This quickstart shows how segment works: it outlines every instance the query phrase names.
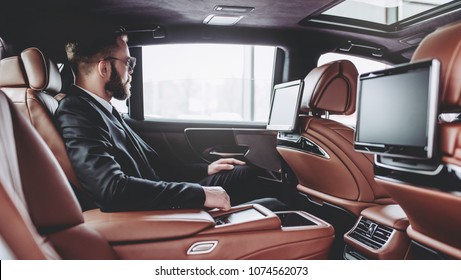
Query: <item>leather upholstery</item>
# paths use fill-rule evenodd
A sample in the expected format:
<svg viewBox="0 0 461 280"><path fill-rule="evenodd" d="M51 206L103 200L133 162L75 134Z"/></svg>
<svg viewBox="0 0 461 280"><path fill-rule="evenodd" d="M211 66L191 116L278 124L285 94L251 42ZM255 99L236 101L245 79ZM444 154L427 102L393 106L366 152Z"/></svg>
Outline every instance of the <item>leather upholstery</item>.
<svg viewBox="0 0 461 280"><path fill-rule="evenodd" d="M261 231L254 231L243 233L226 233L212 236L211 232L207 235L200 235L188 238L140 244L118 244L114 245L114 249L122 259L170 260L177 259L200 260L212 259L227 260L241 259L278 260L299 259L326 260L333 240L333 229L331 226L327 228L323 227L313 227L308 230L282 230L278 229ZM202 241L218 241L217 248L212 252L208 254L188 255L186 253L193 243Z"/></svg>
<svg viewBox="0 0 461 280"><path fill-rule="evenodd" d="M327 111L331 114L338 114L349 115L355 112L356 100L356 89L358 74L357 70L353 63L347 60L338 60L313 69L304 80L304 87L303 98L301 104L301 112L305 113L312 112L320 112Z"/></svg>
<svg viewBox="0 0 461 280"><path fill-rule="evenodd" d="M99 231L109 242L133 242L150 241L166 239L176 239L191 236L210 227L215 227L215 222L211 216L206 212L202 210L189 210L163 211L143 211L121 212L105 213L99 209L95 209L84 212L85 223Z"/></svg>
<svg viewBox="0 0 461 280"><path fill-rule="evenodd" d="M30 124L11 102L6 97L4 93L0 91L0 135L1 139L0 152L0 183L1 187L0 196L2 203L1 229L2 237L6 239L10 248L16 257L38 259L42 258L103 259L113 259L118 257L107 242L95 231L84 225L81 210L71 190L70 186L56 160L41 138ZM10 227L16 231L16 235L5 233Z"/></svg>
<svg viewBox="0 0 461 280"><path fill-rule="evenodd" d="M396 229L401 231L405 231L409 225L408 219L405 213L399 205L395 204L393 205L377 206L368 208L362 211L361 215L377 223Z"/></svg>
<svg viewBox="0 0 461 280"><path fill-rule="evenodd" d="M441 112L461 112L461 38L459 35L461 32L461 22L451 25L440 29L426 37L418 48L413 56L412 60L436 58L441 61L441 68L440 107ZM440 149L442 152L442 161L446 164L461 167L461 126L460 122L455 122L451 123L439 123L440 139Z"/></svg>
<svg viewBox="0 0 461 280"><path fill-rule="evenodd" d="M401 206L407 215L410 223L407 233L413 239L429 247L456 258L461 259L461 217L458 210L461 209L461 196L451 194L431 189L424 188L386 180L377 179L378 182L383 185L390 194Z"/></svg>
<svg viewBox="0 0 461 280"><path fill-rule="evenodd" d="M35 130L7 97L0 90L0 202L2 206L0 213L0 231L2 241L14 257L24 259L62 258L67 259L115 259L119 256L100 233L84 223L81 211L69 184L52 153ZM188 213L182 210L157 212L146 216L142 212L132 213L111 213L103 219L109 220L110 228L103 230L110 235L117 237L118 229L124 229L127 234L132 229L132 235L122 239L123 242L114 242L113 246L127 259L283 259L309 258L326 259L333 240L334 232L332 226L310 215L306 214L315 225L285 230L280 228L280 220L268 210L256 205L257 210L267 214L269 219L278 223L264 224L266 230L262 230L262 223L256 223L254 228L245 222L236 222L228 226L215 227L214 222L210 215L202 211ZM218 247L213 253L200 255L186 255L187 249L197 241L215 240L219 242ZM159 225L166 217L165 223L171 222L170 229L163 232ZM196 223L199 227L184 227L183 223ZM158 226L148 228L144 226L151 223ZM150 236L158 236L160 240L151 240ZM144 242L131 242L140 237ZM253 206L242 206L242 210ZM185 234L186 238L176 238ZM111 222L112 217L119 219Z"/></svg>
<svg viewBox="0 0 461 280"><path fill-rule="evenodd" d="M0 60L0 88L11 87L26 87L27 85L26 78L22 71L21 67L20 58L16 56L10 57Z"/></svg>
<svg viewBox="0 0 461 280"><path fill-rule="evenodd" d="M326 259L333 240L334 231L332 226L317 218L307 213L303 214L314 224L303 227L281 228L280 220L270 211L259 205L233 207L230 211L239 211L253 207L268 218L249 221L234 221L229 224L212 227L202 231L195 235L179 239L171 239L146 243L114 244L114 249L123 259L188 259L192 260L207 259ZM216 241L217 245L214 251L208 254L187 255L186 253L193 243L202 241ZM223 215L222 211L210 213L214 216Z"/></svg>
<svg viewBox="0 0 461 280"><path fill-rule="evenodd" d="M441 62L441 69L440 103L440 109L444 112L460 112L461 104L461 47L461 22L445 27L441 28L429 35L422 41L412 57L412 61L436 58Z"/></svg>
<svg viewBox="0 0 461 280"><path fill-rule="evenodd" d="M370 154L359 153L354 150L354 130L336 121L321 118L314 114L314 116L302 115L299 118L300 135L314 142L328 154L328 158L319 156L315 154L284 147L277 147L278 151L293 171L298 179L298 191L311 195L318 199L325 200L348 210L358 216L364 208L377 204L385 204L393 202L382 188L374 182L373 158ZM354 65L348 61L340 60L313 69L306 77L301 112L306 113L312 111L317 112L325 110L335 114L351 114L355 111L356 87L358 74Z"/></svg>
<svg viewBox="0 0 461 280"><path fill-rule="evenodd" d="M61 89L61 77L57 65L50 60L46 58L40 50L36 48L28 48L21 53L21 57L28 80L30 88L37 91L47 91L51 93L58 93Z"/></svg>
<svg viewBox="0 0 461 280"><path fill-rule="evenodd" d="M50 95L56 95L61 87L61 81L59 72L56 66L51 60L47 59L39 49L35 48L30 48L23 51L20 57L16 56L7 58L0 61L0 87L15 104L32 124L49 147L57 159L64 171L68 179L77 190L82 190L80 183L76 177L67 154L64 144L60 135L55 127L51 116L57 108L58 102Z"/></svg>

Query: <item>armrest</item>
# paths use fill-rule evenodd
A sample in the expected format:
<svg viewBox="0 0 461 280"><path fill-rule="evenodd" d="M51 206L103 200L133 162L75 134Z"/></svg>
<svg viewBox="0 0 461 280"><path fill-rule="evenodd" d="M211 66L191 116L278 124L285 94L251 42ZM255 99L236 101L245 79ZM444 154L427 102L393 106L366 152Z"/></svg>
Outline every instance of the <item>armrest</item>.
<svg viewBox="0 0 461 280"><path fill-rule="evenodd" d="M376 222L396 229L401 231L405 231L409 225L408 219L405 213L401 207L396 204L391 205L377 206L368 208L363 210L361 214L365 217Z"/></svg>
<svg viewBox="0 0 461 280"><path fill-rule="evenodd" d="M98 209L83 212L85 223L99 232L110 242L130 242L134 241L170 239L191 236L210 227L214 227L215 223L214 219L206 212L201 210L177 210L155 211L119 212L108 213L102 212Z"/></svg>

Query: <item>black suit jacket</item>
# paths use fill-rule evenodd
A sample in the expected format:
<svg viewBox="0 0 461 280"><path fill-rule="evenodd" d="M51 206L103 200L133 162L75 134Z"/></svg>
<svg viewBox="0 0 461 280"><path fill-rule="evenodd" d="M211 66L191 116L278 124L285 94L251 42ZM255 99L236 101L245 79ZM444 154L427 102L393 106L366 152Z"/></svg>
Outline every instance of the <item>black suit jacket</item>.
<svg viewBox="0 0 461 280"><path fill-rule="evenodd" d="M151 148L133 131L123 121L118 119L93 98L78 87L72 86L65 98L61 101L55 115L57 124L64 141L75 172L82 185L92 196L99 207L105 211L119 211L161 209L192 208L202 208L205 200L203 188L199 184L180 182L162 181L169 174L178 172L169 172L172 167L161 161L157 153ZM188 172L206 176L206 167L201 166Z"/></svg>

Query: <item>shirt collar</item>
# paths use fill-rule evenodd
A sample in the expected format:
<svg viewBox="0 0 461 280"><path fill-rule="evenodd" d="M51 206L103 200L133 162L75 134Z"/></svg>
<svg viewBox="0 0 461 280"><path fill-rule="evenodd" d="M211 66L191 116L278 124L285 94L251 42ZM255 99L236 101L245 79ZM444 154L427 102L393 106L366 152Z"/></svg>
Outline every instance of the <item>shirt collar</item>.
<svg viewBox="0 0 461 280"><path fill-rule="evenodd" d="M74 85L87 93L102 105L108 112L112 112L112 108L113 108L111 104L102 98L95 94L77 85Z"/></svg>

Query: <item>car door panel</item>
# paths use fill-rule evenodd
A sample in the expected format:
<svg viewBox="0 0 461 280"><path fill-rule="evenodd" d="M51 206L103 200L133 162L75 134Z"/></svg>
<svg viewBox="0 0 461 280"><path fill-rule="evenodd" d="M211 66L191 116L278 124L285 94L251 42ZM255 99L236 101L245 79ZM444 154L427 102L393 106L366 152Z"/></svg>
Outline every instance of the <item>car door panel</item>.
<svg viewBox="0 0 461 280"><path fill-rule="evenodd" d="M173 161L178 161L184 163L190 163L211 162L222 157L234 157L245 161L251 164L273 172L280 172L280 160L276 150L276 133L257 126L244 126L233 128L226 124L185 123L173 122L143 121L133 120L128 118L127 123L150 145L159 153L162 158Z"/></svg>
<svg viewBox="0 0 461 280"><path fill-rule="evenodd" d="M276 133L262 129L214 129L190 128L185 130L186 136L192 148L206 160L211 161L223 157L232 157L240 159L267 170L278 172L280 171L280 160L276 151Z"/></svg>

